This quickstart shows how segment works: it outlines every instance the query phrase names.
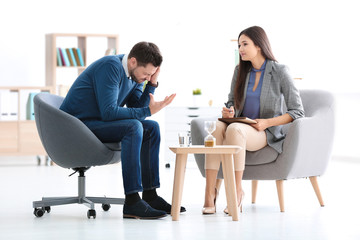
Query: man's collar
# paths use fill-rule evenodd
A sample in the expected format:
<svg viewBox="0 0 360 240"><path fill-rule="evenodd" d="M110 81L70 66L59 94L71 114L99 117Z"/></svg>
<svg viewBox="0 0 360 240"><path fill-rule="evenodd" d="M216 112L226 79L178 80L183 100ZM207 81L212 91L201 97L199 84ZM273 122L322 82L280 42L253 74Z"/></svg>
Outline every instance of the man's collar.
<svg viewBox="0 0 360 240"><path fill-rule="evenodd" d="M128 63L127 58L128 60L128 54L125 54L123 57L122 61L122 65L125 71L127 77L130 78L129 72L128 69Z"/></svg>

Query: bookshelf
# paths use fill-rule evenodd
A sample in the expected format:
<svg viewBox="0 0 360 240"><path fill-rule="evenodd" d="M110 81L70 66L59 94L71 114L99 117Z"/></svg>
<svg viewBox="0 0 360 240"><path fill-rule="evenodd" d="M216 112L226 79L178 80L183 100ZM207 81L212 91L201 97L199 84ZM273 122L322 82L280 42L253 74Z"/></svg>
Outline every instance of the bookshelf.
<svg viewBox="0 0 360 240"><path fill-rule="evenodd" d="M46 34L46 86L52 87L54 93L64 96L72 83L76 78L76 76L66 77L71 79L70 83L68 78L66 80L58 75L59 71L68 71L75 70L79 76L93 60L89 60L88 57L89 53L94 49L89 45L89 40L100 39L105 40L105 45L103 48L102 55L97 56L95 57L99 58L105 55L105 52L110 49L119 49L119 39L118 35L114 34L82 34L60 33L53 33L49 34ZM75 48L80 49L84 64L84 66L58 66L57 57L57 48L66 48ZM72 45L68 45L64 47L64 45L69 44L72 40ZM101 48L101 46L97 46L97 48Z"/></svg>

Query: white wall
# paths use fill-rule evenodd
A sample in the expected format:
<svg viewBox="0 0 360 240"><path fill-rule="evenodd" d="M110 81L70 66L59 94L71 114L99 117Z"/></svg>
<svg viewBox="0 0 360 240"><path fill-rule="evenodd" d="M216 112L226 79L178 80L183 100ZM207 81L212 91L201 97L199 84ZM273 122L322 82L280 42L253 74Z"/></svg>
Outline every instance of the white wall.
<svg viewBox="0 0 360 240"><path fill-rule="evenodd" d="M320 88L339 93L343 98L350 92L356 101L349 103L359 104L360 87L358 70L360 47L360 31L358 25L360 21L356 1L347 0L339 1L316 1L312 0L294 1L279 0L267 1L213 1L197 0L167 1L105 0L101 1L85 0L64 0L60 1L42 0L14 0L0 2L0 86L25 85L45 85L45 34L54 32L93 33L115 33L120 35L120 50L127 53L136 42L144 40L155 42L160 48L164 56L164 61L160 78L161 86L157 93L159 99L172 92L177 92L177 97L173 105L191 105L191 91L195 88L201 88L206 99L213 99L216 105L222 104L227 97L234 66L234 50L236 43L229 41L236 38L241 30L252 25L262 26L267 32L275 55L279 62L287 64L293 72L294 77L302 77L303 81L298 84L300 88ZM346 144L337 144L334 152L360 156L357 145L352 139ZM341 139L349 135L344 135L340 124ZM359 135L359 131L355 129L354 135Z"/></svg>

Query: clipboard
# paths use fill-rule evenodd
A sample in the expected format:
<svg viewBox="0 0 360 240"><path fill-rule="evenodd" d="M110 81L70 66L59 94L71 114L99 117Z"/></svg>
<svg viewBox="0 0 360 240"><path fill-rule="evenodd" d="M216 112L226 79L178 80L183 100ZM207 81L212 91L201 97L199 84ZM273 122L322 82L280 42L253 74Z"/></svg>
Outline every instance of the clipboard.
<svg viewBox="0 0 360 240"><path fill-rule="evenodd" d="M234 118L218 118L218 120L223 122L229 124L236 122L245 123L249 124L258 123L254 120L246 117L236 117Z"/></svg>

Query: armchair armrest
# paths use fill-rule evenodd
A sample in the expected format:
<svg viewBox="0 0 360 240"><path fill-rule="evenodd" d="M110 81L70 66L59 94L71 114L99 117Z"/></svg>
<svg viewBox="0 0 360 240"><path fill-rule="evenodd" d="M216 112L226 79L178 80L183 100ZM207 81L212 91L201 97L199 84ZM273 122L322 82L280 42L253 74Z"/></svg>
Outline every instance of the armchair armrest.
<svg viewBox="0 0 360 240"><path fill-rule="evenodd" d="M276 165L287 165L288 170L288 174L287 178L296 178L322 175L325 171L330 158L334 135L334 113L332 108L327 110L318 112L315 116L300 118L289 124L289 128L283 146L283 153L279 155L278 159L276 161Z"/></svg>

